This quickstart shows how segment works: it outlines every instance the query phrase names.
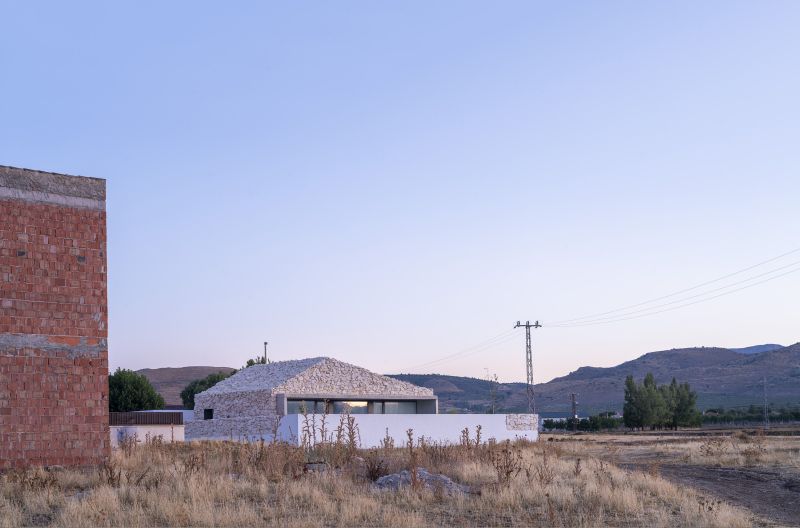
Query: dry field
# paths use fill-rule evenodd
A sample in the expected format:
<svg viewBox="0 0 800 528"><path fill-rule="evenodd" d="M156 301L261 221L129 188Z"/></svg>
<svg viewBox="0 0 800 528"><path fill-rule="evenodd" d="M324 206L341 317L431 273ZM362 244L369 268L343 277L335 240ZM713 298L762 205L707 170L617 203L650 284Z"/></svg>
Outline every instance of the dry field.
<svg viewBox="0 0 800 528"><path fill-rule="evenodd" d="M542 441L536 444L476 445L475 441L447 447L414 440L413 445L364 451L342 442L304 448L280 445L209 442L189 444L130 443L114 453L108 465L98 470L37 469L0 476L0 526L238 526L271 525L315 526L418 526L441 525L468 526L722 526L729 528L768 524L748 511L663 478L652 467L626 468L619 465L619 449L604 450L601 436L596 441ZM470 493L450 496L440 488L431 489L412 478L412 485L397 491L376 489L373 480L382 474L420 466L470 486Z"/></svg>
<svg viewBox="0 0 800 528"><path fill-rule="evenodd" d="M573 452L582 452L611 461L626 469L645 471L662 476L674 483L691 486L698 491L748 509L761 518L780 525L800 526L800 438L795 427L780 431L772 431L768 437L759 431L715 431L711 432L691 431L650 434L552 436L550 440Z"/></svg>

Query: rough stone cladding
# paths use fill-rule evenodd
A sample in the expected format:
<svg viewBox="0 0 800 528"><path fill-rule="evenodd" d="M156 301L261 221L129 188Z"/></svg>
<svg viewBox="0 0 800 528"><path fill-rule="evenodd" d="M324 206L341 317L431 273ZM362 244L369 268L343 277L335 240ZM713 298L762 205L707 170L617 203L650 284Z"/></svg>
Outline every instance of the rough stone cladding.
<svg viewBox="0 0 800 528"><path fill-rule="evenodd" d="M259 364L246 368L220 382L200 395L237 392L255 390L269 390L278 386L316 364L326 360L328 358L311 358L307 359L283 361L270 363L265 365Z"/></svg>
<svg viewBox="0 0 800 528"><path fill-rule="evenodd" d="M368 396L379 395L388 397L399 396L411 397L415 396L424 397L430 397L434 395L432 389L421 387L389 377L376 374L366 369L330 358L323 359L275 388L275 393L283 393L301 395L326 394L341 394L351 396Z"/></svg>
<svg viewBox="0 0 800 528"><path fill-rule="evenodd" d="M521 431L536 430L538 427L538 415L534 414L508 414L506 417L506 429L513 431Z"/></svg>
<svg viewBox="0 0 800 528"><path fill-rule="evenodd" d="M276 407L278 394L296 395L352 396L415 397L431 398L435 395L432 390L376 374L362 368L330 358L321 357L250 366L195 397L195 421L186 424L186 439L209 438L270 438L280 413ZM203 420L203 409L214 409L214 420Z"/></svg>
<svg viewBox="0 0 800 528"><path fill-rule="evenodd" d="M97 179L74 177L0 166L0 470L38 465L92 465L100 462L109 455L108 393L105 182Z"/></svg>

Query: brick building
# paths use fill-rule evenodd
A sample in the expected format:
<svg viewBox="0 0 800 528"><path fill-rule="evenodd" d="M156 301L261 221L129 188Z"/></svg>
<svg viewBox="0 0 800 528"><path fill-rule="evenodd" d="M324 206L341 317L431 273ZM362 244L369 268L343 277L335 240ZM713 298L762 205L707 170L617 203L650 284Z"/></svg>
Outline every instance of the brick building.
<svg viewBox="0 0 800 528"><path fill-rule="evenodd" d="M105 180L78 177L0 166L0 470L39 465L93 465L109 455Z"/></svg>

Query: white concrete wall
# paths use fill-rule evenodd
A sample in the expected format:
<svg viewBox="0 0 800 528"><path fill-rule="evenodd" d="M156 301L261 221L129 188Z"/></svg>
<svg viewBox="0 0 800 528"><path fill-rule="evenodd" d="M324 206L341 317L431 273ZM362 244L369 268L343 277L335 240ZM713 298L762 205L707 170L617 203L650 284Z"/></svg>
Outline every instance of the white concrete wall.
<svg viewBox="0 0 800 528"><path fill-rule="evenodd" d="M522 438L533 441L538 440L538 415L522 414L382 414L350 415L355 418L362 448L378 447L387 434L393 438L396 447L403 447L407 441L407 429L413 429L415 440L422 436L431 441L458 443L461 437L461 431L465 428L469 428L470 438L474 440L476 426L480 425L482 441L494 440L499 441ZM281 440L293 442L299 445L302 441L303 415L286 415L281 420L278 433ZM327 429L333 434L339 422L339 415L328 415ZM319 425L319 415L316 421ZM318 434L316 440L321 440Z"/></svg>
<svg viewBox="0 0 800 528"><path fill-rule="evenodd" d="M157 436L162 436L164 442L184 442L184 425L133 425L131 426L110 426L110 438L112 448L117 448L121 440L126 436L136 435L139 442L144 442L148 435L151 439Z"/></svg>

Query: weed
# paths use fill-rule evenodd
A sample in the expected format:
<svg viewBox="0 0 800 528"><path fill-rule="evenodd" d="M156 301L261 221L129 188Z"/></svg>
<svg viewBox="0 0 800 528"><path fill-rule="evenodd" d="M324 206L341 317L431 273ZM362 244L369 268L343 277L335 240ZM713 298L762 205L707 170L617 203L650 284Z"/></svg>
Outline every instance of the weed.
<svg viewBox="0 0 800 528"><path fill-rule="evenodd" d="M388 473L386 462L379 454L376 449L369 450L364 458L365 464L366 477L371 481L375 481Z"/></svg>
<svg viewBox="0 0 800 528"><path fill-rule="evenodd" d="M113 488L118 488L121 482L122 470L117 464L112 461L106 461L98 470L99 478L101 482Z"/></svg>
<svg viewBox="0 0 800 528"><path fill-rule="evenodd" d="M519 474L523 470L522 461L522 456L518 447L513 445L508 439L492 451L491 460L494 469L497 475L498 483L504 485L508 485L513 477Z"/></svg>
<svg viewBox="0 0 800 528"><path fill-rule="evenodd" d="M573 475L577 478L579 477L582 471L581 460L579 457L577 460L576 458L575 464L573 470Z"/></svg>

